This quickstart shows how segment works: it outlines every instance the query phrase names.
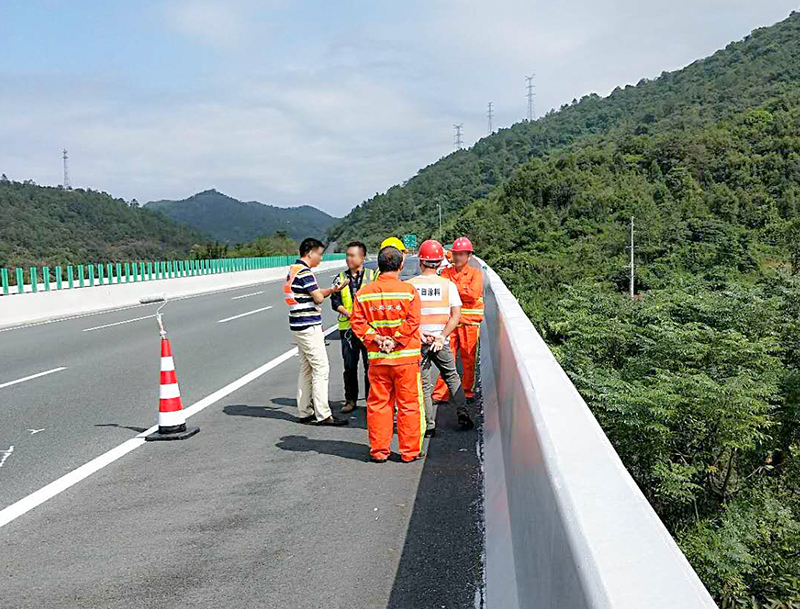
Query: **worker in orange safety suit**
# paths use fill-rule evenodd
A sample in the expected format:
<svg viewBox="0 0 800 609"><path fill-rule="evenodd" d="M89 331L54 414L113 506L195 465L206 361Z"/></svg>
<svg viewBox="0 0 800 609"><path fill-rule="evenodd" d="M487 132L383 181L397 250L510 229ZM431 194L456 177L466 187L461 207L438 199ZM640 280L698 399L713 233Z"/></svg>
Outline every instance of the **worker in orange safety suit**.
<svg viewBox="0 0 800 609"><path fill-rule="evenodd" d="M378 255L379 278L357 291L350 321L352 331L368 349L370 390L367 402L367 421L371 461L384 463L390 457L390 445L393 434L394 405L397 404L397 426L398 442L402 461L410 462L420 458L426 423L420 370L421 348L420 331L421 309L420 298L415 287L398 279L404 260L403 253L396 247L389 246L381 249Z"/></svg>
<svg viewBox="0 0 800 609"><path fill-rule="evenodd" d="M453 266L442 270L441 277L449 279L456 284L462 302L461 315L458 327L450 335L450 346L454 355L460 354L463 371L462 383L468 403L474 401L476 385L476 370L479 344L480 326L484 316L483 279L481 270L468 265L475 249L468 237L458 237L452 246ZM445 382L440 378L434 390L433 400L437 402L449 402L449 393Z"/></svg>

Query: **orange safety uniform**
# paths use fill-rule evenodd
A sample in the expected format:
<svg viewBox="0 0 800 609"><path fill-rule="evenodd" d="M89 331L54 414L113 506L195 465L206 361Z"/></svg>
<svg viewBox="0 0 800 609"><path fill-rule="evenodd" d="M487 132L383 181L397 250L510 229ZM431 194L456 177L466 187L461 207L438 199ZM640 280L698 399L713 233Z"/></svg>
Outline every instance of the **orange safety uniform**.
<svg viewBox="0 0 800 609"><path fill-rule="evenodd" d="M476 372L480 331L480 325L484 317L483 278L481 270L466 264L459 273L454 266L444 269L440 276L449 279L455 283L462 301L461 316L458 327L449 336L451 349L454 355L460 354L463 370L462 383L466 398L473 398L475 394ZM449 393L445 382L440 378L437 383L433 395L433 400L439 402L449 401Z"/></svg>
<svg viewBox="0 0 800 609"><path fill-rule="evenodd" d="M361 288L356 295L350 321L352 330L367 348L369 360L369 374L370 390L367 403L367 422L371 457L381 460L389 458L393 427L394 404L397 403L397 430L400 453L403 461L411 461L419 457L425 433L424 399L421 385L420 366L421 345L419 331L421 315L420 299L416 289L410 284L400 281L397 272L381 273L377 280ZM391 337L395 342L395 349L389 353L382 352L374 340L378 335Z"/></svg>

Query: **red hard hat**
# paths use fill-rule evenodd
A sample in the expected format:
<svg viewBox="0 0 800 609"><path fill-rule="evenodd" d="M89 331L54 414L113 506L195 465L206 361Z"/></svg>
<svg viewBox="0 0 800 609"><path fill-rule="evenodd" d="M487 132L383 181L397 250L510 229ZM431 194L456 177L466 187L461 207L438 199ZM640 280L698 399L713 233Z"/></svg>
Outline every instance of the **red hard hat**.
<svg viewBox="0 0 800 609"><path fill-rule="evenodd" d="M455 241L450 251L457 252L474 252L473 245L468 237L458 237Z"/></svg>
<svg viewBox="0 0 800 609"><path fill-rule="evenodd" d="M421 261L441 261L445 256L444 248L437 240L426 240L421 244L418 256Z"/></svg>

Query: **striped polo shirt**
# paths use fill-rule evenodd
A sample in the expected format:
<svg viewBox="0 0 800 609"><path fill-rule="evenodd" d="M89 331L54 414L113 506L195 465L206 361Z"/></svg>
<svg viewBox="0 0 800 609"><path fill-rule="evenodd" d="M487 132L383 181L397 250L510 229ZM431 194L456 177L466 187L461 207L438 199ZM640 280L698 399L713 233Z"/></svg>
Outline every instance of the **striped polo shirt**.
<svg viewBox="0 0 800 609"><path fill-rule="evenodd" d="M305 268L299 271L292 282L291 289L295 299L299 305L305 305L289 312L289 321L290 329L294 331L303 330L313 326L322 324L321 307L316 304L310 294L319 288L315 277L308 265L301 260L297 260L295 264L303 265Z"/></svg>

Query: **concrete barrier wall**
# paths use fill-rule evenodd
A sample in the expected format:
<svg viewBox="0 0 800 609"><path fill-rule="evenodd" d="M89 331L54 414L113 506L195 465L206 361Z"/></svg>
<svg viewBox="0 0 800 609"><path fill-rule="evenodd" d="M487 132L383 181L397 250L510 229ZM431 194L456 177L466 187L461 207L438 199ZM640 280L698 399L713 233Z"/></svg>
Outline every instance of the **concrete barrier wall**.
<svg viewBox="0 0 800 609"><path fill-rule="evenodd" d="M0 328L38 322L136 305L142 296L163 292L169 299L257 284L262 282L283 280L286 275L288 266L275 268L156 280L138 283L116 284L5 296L0 299ZM315 272L346 267L344 261L322 262Z"/></svg>
<svg viewBox="0 0 800 609"><path fill-rule="evenodd" d="M490 609L712 609L715 603L623 465L585 403L508 289L493 270L484 266L486 313L481 349L481 374L485 415L484 440L486 543L486 607Z"/></svg>

